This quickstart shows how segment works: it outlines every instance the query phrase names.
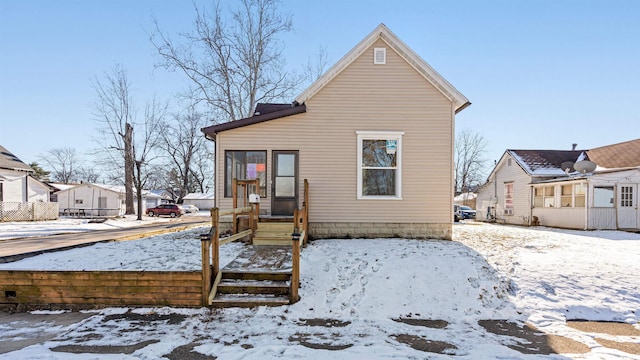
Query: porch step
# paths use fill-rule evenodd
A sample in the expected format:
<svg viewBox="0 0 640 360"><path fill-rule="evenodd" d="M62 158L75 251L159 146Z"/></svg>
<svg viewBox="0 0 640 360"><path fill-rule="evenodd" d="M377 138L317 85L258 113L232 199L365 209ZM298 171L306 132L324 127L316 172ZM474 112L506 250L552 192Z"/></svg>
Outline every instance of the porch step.
<svg viewBox="0 0 640 360"><path fill-rule="evenodd" d="M223 270L220 282L217 287L217 291L216 295L210 305L217 308L236 307L277 306L289 304L291 271L275 271L267 272L263 271Z"/></svg>
<svg viewBox="0 0 640 360"><path fill-rule="evenodd" d="M249 270L245 271L237 270L223 270L221 280L227 280L231 279L240 280L247 280L270 281L286 281L290 280L291 275L291 271L276 271L272 272L260 271L253 271Z"/></svg>
<svg viewBox="0 0 640 360"><path fill-rule="evenodd" d="M282 246L291 245L291 235L294 231L293 224L290 220L290 222L262 222L258 223L257 230L254 237L253 244L256 245L275 245Z"/></svg>
<svg viewBox="0 0 640 360"><path fill-rule="evenodd" d="M290 289L289 284L285 281L273 281L265 280L267 281L249 280L238 280L229 279L223 280L218 284L218 293L223 294L260 294L283 295L287 295Z"/></svg>
<svg viewBox="0 0 640 360"><path fill-rule="evenodd" d="M239 307L248 308L260 306L279 306L288 305L290 302L288 296L268 296L270 295L255 296L244 294L219 294L212 302L212 307L218 308Z"/></svg>

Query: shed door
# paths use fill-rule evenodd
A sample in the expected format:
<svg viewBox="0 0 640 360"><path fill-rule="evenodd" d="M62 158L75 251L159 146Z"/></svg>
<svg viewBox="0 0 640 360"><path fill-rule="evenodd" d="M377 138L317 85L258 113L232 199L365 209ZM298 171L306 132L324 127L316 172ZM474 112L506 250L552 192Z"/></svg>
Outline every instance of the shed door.
<svg viewBox="0 0 640 360"><path fill-rule="evenodd" d="M637 184L620 184L618 195L618 228L625 229L636 229L638 226L638 188Z"/></svg>
<svg viewBox="0 0 640 360"><path fill-rule="evenodd" d="M292 216L295 209L298 203L298 151L273 151L272 154L273 159L272 164L272 207L271 211L272 215Z"/></svg>

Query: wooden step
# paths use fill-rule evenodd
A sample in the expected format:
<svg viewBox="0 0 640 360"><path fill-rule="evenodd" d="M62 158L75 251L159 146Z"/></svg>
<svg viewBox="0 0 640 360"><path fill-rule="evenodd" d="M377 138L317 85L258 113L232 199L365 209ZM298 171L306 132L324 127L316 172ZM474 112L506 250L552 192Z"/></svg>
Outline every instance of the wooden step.
<svg viewBox="0 0 640 360"><path fill-rule="evenodd" d="M290 302L288 296L253 295L241 294L219 294L212 302L212 306L216 308L241 307L246 308L261 306L279 306L288 305Z"/></svg>
<svg viewBox="0 0 640 360"><path fill-rule="evenodd" d="M217 290L219 294L260 294L283 295L289 295L290 287L288 283L284 281L267 281L245 280L235 280L228 279L221 281L218 285Z"/></svg>
<svg viewBox="0 0 640 360"><path fill-rule="evenodd" d="M253 271L249 270L245 271L241 270L224 270L222 274L222 280L232 279L239 280L258 280L265 281L263 280L278 281L289 281L291 276L291 271L289 270L273 272L275 271L268 272L262 271Z"/></svg>
<svg viewBox="0 0 640 360"><path fill-rule="evenodd" d="M292 243L290 238L286 239L278 238L254 238L253 243L253 245L260 246L290 246L293 244Z"/></svg>

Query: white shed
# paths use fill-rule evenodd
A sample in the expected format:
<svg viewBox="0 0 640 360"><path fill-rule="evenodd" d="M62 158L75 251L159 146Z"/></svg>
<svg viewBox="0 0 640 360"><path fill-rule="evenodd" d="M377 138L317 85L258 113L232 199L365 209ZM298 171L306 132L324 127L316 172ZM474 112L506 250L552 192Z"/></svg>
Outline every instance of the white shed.
<svg viewBox="0 0 640 360"><path fill-rule="evenodd" d="M214 193L188 193L183 199L183 205L194 205L201 210L208 210L215 207L214 200Z"/></svg>

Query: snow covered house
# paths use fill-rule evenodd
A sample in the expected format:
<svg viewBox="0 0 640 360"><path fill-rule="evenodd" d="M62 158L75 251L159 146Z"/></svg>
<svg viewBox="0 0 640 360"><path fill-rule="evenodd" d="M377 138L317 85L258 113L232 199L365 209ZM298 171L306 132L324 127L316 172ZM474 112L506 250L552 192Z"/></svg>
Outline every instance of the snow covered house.
<svg viewBox="0 0 640 360"><path fill-rule="evenodd" d="M529 225L534 224L556 227L578 229L611 229L634 230L640 229L640 215L638 211L638 189L640 182L640 139L587 150L557 151L549 150L507 150L490 175L488 181L479 191L477 220L487 219L513 224ZM593 164L593 169L577 169L580 162Z"/></svg>
<svg viewBox="0 0 640 360"><path fill-rule="evenodd" d="M232 208L232 179L260 179L261 211L268 215L290 216L296 207L301 207L304 179L309 183L309 235L314 238L341 237L385 237L436 238L451 239L453 192L453 140L455 115L470 104L465 97L385 26L381 24L368 35L290 104L259 104L252 117L212 126L202 129L207 138L215 142L215 205L224 209Z"/></svg>
<svg viewBox="0 0 640 360"><path fill-rule="evenodd" d="M120 216L124 215L126 211L125 198L125 186L98 184L85 183L69 187L56 193L61 215L100 216ZM143 211L147 209L158 205L162 202L162 197L145 190L143 192ZM134 196L134 208L137 213L137 200Z"/></svg>
<svg viewBox="0 0 640 360"><path fill-rule="evenodd" d="M189 193L183 197L183 205L195 205L198 209L203 210L208 210L215 207L214 197L214 193L201 193Z"/></svg>

